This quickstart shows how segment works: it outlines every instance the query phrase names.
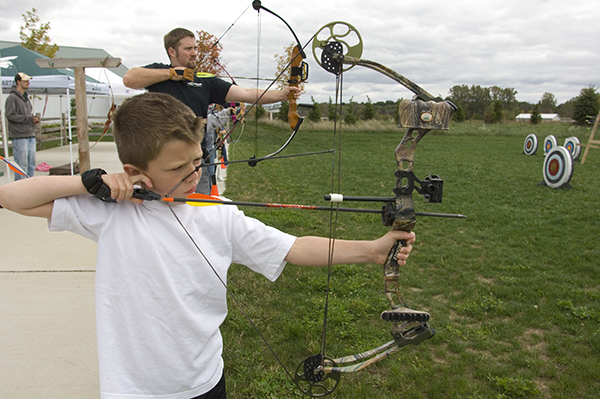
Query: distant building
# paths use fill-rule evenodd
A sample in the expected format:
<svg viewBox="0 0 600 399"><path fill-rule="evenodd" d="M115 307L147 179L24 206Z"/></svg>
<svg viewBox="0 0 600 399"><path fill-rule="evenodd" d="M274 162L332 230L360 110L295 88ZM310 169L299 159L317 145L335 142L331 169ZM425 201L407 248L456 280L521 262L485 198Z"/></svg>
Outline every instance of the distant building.
<svg viewBox="0 0 600 399"><path fill-rule="evenodd" d="M540 114L542 118L542 121L547 122L561 122L561 117L557 114L553 114L544 113ZM518 115L515 117L516 121L530 121L531 119L531 113L522 113Z"/></svg>

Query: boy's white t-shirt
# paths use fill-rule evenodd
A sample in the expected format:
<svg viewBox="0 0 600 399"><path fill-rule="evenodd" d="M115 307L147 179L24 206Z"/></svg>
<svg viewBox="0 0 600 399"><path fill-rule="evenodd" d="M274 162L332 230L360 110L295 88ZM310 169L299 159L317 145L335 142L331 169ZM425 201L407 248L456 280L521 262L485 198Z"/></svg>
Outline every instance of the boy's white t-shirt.
<svg viewBox="0 0 600 399"><path fill-rule="evenodd" d="M294 237L246 216L237 207L227 205L200 207L184 205L170 205L201 250L197 249L165 203L146 201L141 205L125 201L119 204L103 202L89 195L56 199L49 227L54 231L68 230L98 242L96 278L96 316L101 395L102 399L135 398L186 399L206 393L218 383L223 373L222 339L219 329L227 314L226 290L227 272L231 263L240 263L274 281L282 271L286 263L284 259L294 242Z"/></svg>

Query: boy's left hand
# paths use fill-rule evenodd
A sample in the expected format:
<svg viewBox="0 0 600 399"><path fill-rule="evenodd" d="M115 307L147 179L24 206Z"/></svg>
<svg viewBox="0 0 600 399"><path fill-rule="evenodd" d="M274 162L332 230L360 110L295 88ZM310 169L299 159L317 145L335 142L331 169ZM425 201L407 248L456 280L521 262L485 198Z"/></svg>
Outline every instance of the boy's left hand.
<svg viewBox="0 0 600 399"><path fill-rule="evenodd" d="M399 247L396 256L399 265L405 265L410 253L412 250L412 245L415 241L415 232L393 231L390 231L382 237L372 242L376 245L377 251L377 259L376 263L383 265L384 264L393 245L399 240L406 240L406 246Z"/></svg>

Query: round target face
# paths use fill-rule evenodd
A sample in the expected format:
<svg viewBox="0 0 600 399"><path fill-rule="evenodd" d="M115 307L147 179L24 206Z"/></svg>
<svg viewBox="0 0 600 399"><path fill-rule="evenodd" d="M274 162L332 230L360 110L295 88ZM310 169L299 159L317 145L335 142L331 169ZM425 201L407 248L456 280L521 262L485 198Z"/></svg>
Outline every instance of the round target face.
<svg viewBox="0 0 600 399"><path fill-rule="evenodd" d="M564 147L571 153L573 160L577 160L579 156L581 151L581 147L579 145L579 141L577 137L573 136L574 137L570 137L565 140Z"/></svg>
<svg viewBox="0 0 600 399"><path fill-rule="evenodd" d="M566 184L570 181L573 173L573 163L571 153L563 147L554 147L546 156L543 167L543 175L545 184L553 188L559 188Z"/></svg>
<svg viewBox="0 0 600 399"><path fill-rule="evenodd" d="M529 134L526 138L524 144L524 153L527 155L533 155L535 154L537 150L538 144L537 136L534 134Z"/></svg>
<svg viewBox="0 0 600 399"><path fill-rule="evenodd" d="M551 135L547 135L544 141L544 151L545 155L547 155L549 151L556 147L557 147L557 142L555 136Z"/></svg>

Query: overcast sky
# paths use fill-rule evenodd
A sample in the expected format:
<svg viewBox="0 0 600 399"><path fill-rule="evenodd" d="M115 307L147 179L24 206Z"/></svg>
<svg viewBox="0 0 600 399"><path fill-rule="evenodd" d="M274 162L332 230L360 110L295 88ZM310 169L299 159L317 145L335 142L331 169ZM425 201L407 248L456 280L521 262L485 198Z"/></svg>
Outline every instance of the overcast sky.
<svg viewBox="0 0 600 399"><path fill-rule="evenodd" d="M297 3L286 0L263 0L262 4L284 18L296 32L303 45L324 25L334 21L344 21L354 26L361 36L364 48L362 58L380 63L407 77L434 95L446 96L453 85L514 87L519 101L538 102L545 92L553 93L560 104L578 95L581 89L590 85L600 86L600 41L597 27L600 20L600 8L594 0L444 0L415 1L395 0L309 0ZM58 45L101 48L118 58L129 68L157 61L168 62L162 43L162 36L174 27L184 27L193 31L204 30L219 37L241 16L221 41L223 48L221 55L231 75L255 77L260 64L259 76L273 78L275 73L275 55L292 43L293 38L283 23L270 14L252 9L250 0L204 1L193 3L149 0L145 1L121 0L2 0L0 7L0 40L19 41L19 31L24 22L21 15L35 7L42 22L50 22L50 40ZM353 96L356 102L394 100L411 97L412 93L383 75L356 66L344 74L344 101ZM309 82L301 102L310 102L311 95L320 103L334 97L335 77L321 69L315 60L309 43L307 61L310 65ZM256 87L256 82L238 80L242 87Z"/></svg>

